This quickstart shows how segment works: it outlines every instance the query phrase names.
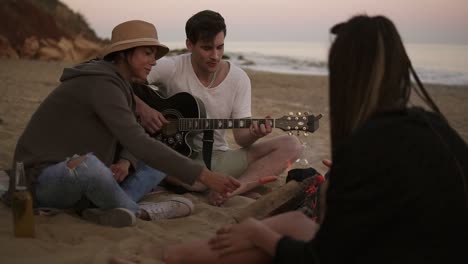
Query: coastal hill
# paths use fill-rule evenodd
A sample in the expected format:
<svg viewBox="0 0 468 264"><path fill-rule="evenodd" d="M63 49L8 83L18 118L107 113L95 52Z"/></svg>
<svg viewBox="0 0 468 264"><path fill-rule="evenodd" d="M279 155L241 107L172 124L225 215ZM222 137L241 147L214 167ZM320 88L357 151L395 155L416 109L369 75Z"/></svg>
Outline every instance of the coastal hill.
<svg viewBox="0 0 468 264"><path fill-rule="evenodd" d="M97 56L105 41L99 38L94 31L89 26L84 17L80 14L71 10L68 6L57 0L2 0L0 7L0 57L43 60L52 61L79 62Z"/></svg>

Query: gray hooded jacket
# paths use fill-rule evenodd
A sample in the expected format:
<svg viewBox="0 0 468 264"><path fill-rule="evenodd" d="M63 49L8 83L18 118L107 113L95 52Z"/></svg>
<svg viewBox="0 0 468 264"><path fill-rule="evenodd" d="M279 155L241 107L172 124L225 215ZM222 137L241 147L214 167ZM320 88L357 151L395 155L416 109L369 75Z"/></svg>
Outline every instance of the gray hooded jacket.
<svg viewBox="0 0 468 264"><path fill-rule="evenodd" d="M30 187L44 167L60 162L75 154L82 155L91 152L108 166L120 158L128 159L134 167L137 158L149 166L176 177L189 184L193 183L201 173L203 166L176 152L162 143L153 139L148 135L137 121L134 111L135 106L132 89L129 82L125 81L112 63L104 61L90 61L71 68L64 69L63 75L60 79L61 83L42 103L36 111L18 141L14 157L14 161L23 161L27 172ZM10 191L13 187L13 180L10 180Z"/></svg>

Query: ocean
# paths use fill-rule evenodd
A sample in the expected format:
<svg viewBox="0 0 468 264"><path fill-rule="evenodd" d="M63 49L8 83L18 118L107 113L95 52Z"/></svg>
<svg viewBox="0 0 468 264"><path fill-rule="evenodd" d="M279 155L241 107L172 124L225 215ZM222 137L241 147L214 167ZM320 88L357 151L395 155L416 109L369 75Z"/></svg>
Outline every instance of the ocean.
<svg viewBox="0 0 468 264"><path fill-rule="evenodd" d="M326 62L330 43L326 42L254 42L226 41L225 46L225 54L230 57L230 60L243 68L282 73L316 75L328 75ZM425 83L430 83L452 85L468 85L468 45L432 44L404 44L419 77ZM179 49L185 47L184 43L180 42L164 42L172 49Z"/></svg>

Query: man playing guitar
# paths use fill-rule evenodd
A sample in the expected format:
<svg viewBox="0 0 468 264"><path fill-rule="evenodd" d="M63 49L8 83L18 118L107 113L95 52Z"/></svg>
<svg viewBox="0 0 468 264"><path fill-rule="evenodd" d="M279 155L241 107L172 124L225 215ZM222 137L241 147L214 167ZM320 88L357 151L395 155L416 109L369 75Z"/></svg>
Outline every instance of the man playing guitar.
<svg viewBox="0 0 468 264"><path fill-rule="evenodd" d="M194 15L186 22L186 45L190 53L176 56L158 61L158 65L152 68L148 76L148 83L155 83L162 84L160 88L167 97L182 92L186 92L195 96L203 101L208 118L247 118L251 116L251 87L250 80L244 71L228 61L222 59L224 51L224 41L226 33L226 28L223 17L219 13L208 10L204 10ZM225 135L225 130L214 130L213 152L211 160L211 170L221 172L236 177L241 182L241 186L229 196L246 193L260 184L246 184L258 181L262 177L280 174L300 153L301 147L297 138L286 135L256 142L272 132L272 122L261 123L253 122L248 129L233 129L234 141L241 147L234 150L229 148ZM152 134L158 131L169 122L163 114L150 107L139 98L135 96L137 104L137 110L143 126ZM202 146L202 137L201 133L194 140L195 155L190 156L203 163ZM225 202L226 198L212 191L209 195L209 203L218 206ZM205 190L199 183L189 187L175 180L168 175L167 180L173 183L180 184L190 190Z"/></svg>

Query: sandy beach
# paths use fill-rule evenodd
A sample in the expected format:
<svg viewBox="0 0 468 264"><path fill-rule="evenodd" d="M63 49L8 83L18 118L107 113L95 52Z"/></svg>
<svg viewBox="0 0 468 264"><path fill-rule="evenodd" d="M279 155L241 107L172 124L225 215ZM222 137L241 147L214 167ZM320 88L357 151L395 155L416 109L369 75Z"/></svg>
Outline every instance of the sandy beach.
<svg viewBox="0 0 468 264"><path fill-rule="evenodd" d="M141 263L157 263L145 252L148 245L162 246L183 241L209 238L217 228L234 221L232 214L254 201L244 197L234 197L223 207L219 208L208 205L202 197L186 193L185 197L192 199L196 207L194 214L186 218L153 222L138 221L136 226L117 229L88 223L74 215L64 213L53 216L36 216L36 239L17 239L13 237L12 216L10 210L0 203L0 263L104 263L112 255L122 256ZM291 112L308 112L315 115L323 114L318 131L307 136L299 135L300 139L308 145L311 154L307 157L312 167L322 172L327 171L320 161L324 158L329 158L329 138L327 78L322 76L291 75L262 72L246 71L252 80L252 96L253 116L258 118L268 115L274 118L279 118ZM59 77L67 63L0 59L0 169L6 169L10 166L16 142L32 114L45 97L57 86ZM453 127L468 141L468 86L427 85L428 90ZM153 202L165 198L169 193L147 197ZM284 182L284 177L268 187L276 188ZM286 133L279 129L274 129L273 136ZM417 98L412 98L413 104L421 104Z"/></svg>

